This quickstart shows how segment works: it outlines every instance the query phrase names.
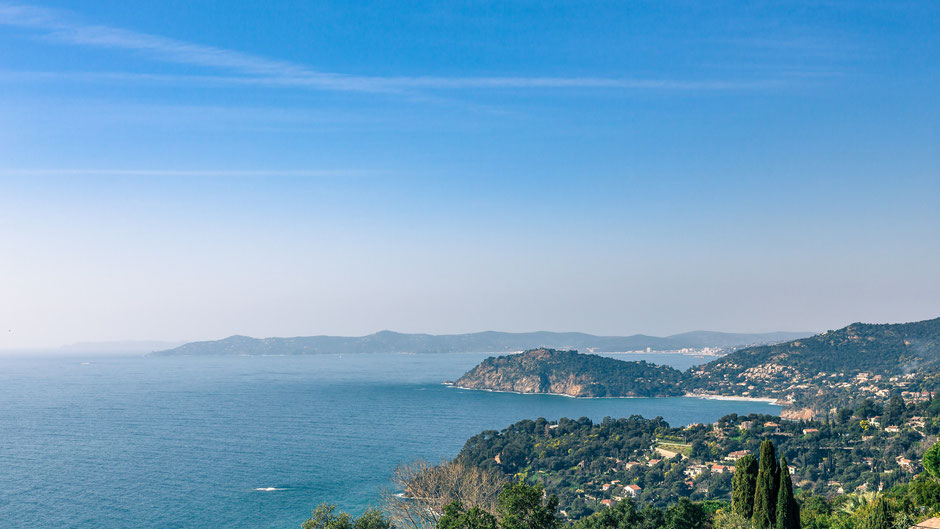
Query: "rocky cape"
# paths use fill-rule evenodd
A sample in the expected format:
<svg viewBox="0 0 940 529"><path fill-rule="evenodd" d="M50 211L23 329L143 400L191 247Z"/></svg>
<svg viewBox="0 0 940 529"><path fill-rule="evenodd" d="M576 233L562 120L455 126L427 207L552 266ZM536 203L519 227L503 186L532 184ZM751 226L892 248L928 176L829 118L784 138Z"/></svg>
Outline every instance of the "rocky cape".
<svg viewBox="0 0 940 529"><path fill-rule="evenodd" d="M683 395L683 373L671 367L655 365L644 361L626 361L590 354L581 354L576 351L539 348L516 354L489 358L479 364L453 383L458 388L540 394L555 394L576 397L658 397Z"/></svg>

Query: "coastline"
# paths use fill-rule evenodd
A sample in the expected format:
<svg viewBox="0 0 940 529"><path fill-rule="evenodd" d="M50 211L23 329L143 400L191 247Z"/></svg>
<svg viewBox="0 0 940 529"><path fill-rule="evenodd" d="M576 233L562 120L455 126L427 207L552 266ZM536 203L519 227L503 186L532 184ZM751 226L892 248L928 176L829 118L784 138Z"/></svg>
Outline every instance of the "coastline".
<svg viewBox="0 0 940 529"><path fill-rule="evenodd" d="M537 392L523 392L507 390L500 390L485 388L471 388L459 386L455 384L445 384L444 385L452 388L469 391L478 391L498 393L505 393L521 395L541 395L556 396L577 399L632 399L655 398L666 398L664 397L647 397L631 396L609 397L594 397L578 396L561 393ZM681 395L676 395L672 397L681 397Z"/></svg>
<svg viewBox="0 0 940 529"><path fill-rule="evenodd" d="M682 396L692 398L697 398L707 400L745 401L746 402L761 402L776 405L782 407L786 405L776 398L749 397L741 396L729 396L713 394L687 393Z"/></svg>
<svg viewBox="0 0 940 529"><path fill-rule="evenodd" d="M787 403L782 402L778 399L774 398L748 397L742 396L729 396L709 394L686 393L681 395L653 396L648 397L632 396L592 397L571 395L560 393L538 392L525 392L484 388L472 388L459 386L454 383L444 381L442 385L456 389L471 391L479 391L497 393L507 393L521 395L543 395L556 396L577 399L639 399L672 398L678 397L685 398L694 398L708 400L752 402L764 403L782 407L786 407Z"/></svg>

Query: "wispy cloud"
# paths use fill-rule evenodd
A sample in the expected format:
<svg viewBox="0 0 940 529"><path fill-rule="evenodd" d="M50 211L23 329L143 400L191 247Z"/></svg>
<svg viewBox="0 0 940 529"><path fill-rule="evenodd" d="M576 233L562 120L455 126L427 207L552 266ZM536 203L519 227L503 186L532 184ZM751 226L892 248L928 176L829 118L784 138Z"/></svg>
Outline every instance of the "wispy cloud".
<svg viewBox="0 0 940 529"><path fill-rule="evenodd" d="M410 89L505 89L522 88L564 89L580 88L593 89L647 89L702 91L743 90L769 88L784 86L799 77L809 77L804 72L795 72L786 79L760 79L748 81L735 81L714 79L690 81L658 79L583 77L384 77L341 76L331 79L303 77L268 76L257 77L213 75L159 74L117 72L38 71L0 71L0 81L33 82L64 80L75 82L110 82L219 85L250 85L274 87L293 87L345 91L402 91Z"/></svg>
<svg viewBox="0 0 940 529"><path fill-rule="evenodd" d="M0 3L0 25L18 27L38 32L47 40L63 44L132 52L167 63L202 67L222 73L199 75L134 74L117 72L24 72L23 79L31 78L62 79L71 76L74 80L99 81L173 82L260 85L276 87L297 87L321 90L397 93L414 97L414 90L518 89L593 89L699 91L751 90L777 87L791 82L785 79L731 80L713 79L695 80L600 77L559 77L555 76L515 77L362 76L319 71L306 65L107 26L82 23L71 13L41 7Z"/></svg>
<svg viewBox="0 0 940 529"><path fill-rule="evenodd" d="M83 177L90 176L113 177L257 177L309 178L330 177L358 177L379 176L387 173L383 171L361 169L285 170L281 169L259 170L199 169L162 169L128 168L124 169L86 168L61 168L23 169L9 168L0 170L0 177L11 178L34 177Z"/></svg>
<svg viewBox="0 0 940 529"><path fill-rule="evenodd" d="M157 59L174 63L196 65L242 72L246 74L267 75L309 75L317 73L289 62L274 60L214 47L195 44L168 38L100 25L81 24L68 12L32 6L0 4L0 24L31 29L43 32L48 39L62 43L124 50L145 53Z"/></svg>

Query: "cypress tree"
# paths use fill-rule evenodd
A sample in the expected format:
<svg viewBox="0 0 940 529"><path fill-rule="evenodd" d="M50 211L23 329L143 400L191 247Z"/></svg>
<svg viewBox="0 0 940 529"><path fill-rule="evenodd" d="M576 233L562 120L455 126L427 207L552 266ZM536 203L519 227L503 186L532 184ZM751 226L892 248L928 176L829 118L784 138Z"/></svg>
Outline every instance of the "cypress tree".
<svg viewBox="0 0 940 529"><path fill-rule="evenodd" d="M793 495L792 483L786 458L782 456L780 460L778 492L776 504L776 529L800 529L800 518L799 507Z"/></svg>
<svg viewBox="0 0 940 529"><path fill-rule="evenodd" d="M883 497L879 497L868 517L866 525L866 529L891 529L894 521L891 513L888 507L887 503Z"/></svg>
<svg viewBox="0 0 940 529"><path fill-rule="evenodd" d="M753 512L755 489L758 471L758 462L755 456L748 454L737 461L732 481L732 512L740 515L747 520L751 520Z"/></svg>
<svg viewBox="0 0 940 529"><path fill-rule="evenodd" d="M774 529L776 514L776 502L778 479L777 463L773 443L769 440L765 440L760 447L759 465L756 483L752 524L755 529Z"/></svg>

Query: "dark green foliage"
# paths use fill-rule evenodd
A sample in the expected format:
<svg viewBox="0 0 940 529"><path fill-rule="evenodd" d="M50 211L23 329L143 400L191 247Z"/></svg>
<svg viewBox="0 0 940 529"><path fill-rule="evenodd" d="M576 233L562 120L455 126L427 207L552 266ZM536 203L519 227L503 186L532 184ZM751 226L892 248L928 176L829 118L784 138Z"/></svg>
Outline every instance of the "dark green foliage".
<svg viewBox="0 0 940 529"><path fill-rule="evenodd" d="M373 508L369 508L360 517L356 518L353 524L353 529L392 529L392 523L386 518L385 518L380 510Z"/></svg>
<svg viewBox="0 0 940 529"><path fill-rule="evenodd" d="M863 399L856 409L853 416L862 419L869 419L881 415L884 411L883 406L882 406L871 399Z"/></svg>
<svg viewBox="0 0 940 529"><path fill-rule="evenodd" d="M497 529L497 519L490 513L476 506L467 511L459 501L455 501L445 507L444 513L438 522L437 529Z"/></svg>
<svg viewBox="0 0 940 529"><path fill-rule="evenodd" d="M392 523L383 516L382 512L376 509L368 509L358 518L354 518L347 513L343 512L335 514L335 505L324 503L313 510L311 517L302 524L302 529L392 529Z"/></svg>
<svg viewBox="0 0 940 529"><path fill-rule="evenodd" d="M643 526L645 519L632 500L626 500L619 503L611 509L603 509L593 514L578 521L574 525L574 529L626 529Z"/></svg>
<svg viewBox="0 0 940 529"><path fill-rule="evenodd" d="M642 522L639 527L641 529L658 529L662 528L665 522L664 514L662 510L650 505L646 506L640 511L642 516Z"/></svg>
<svg viewBox="0 0 940 529"><path fill-rule="evenodd" d="M923 462L924 467L930 475L936 479L940 479L940 442L934 444L924 453Z"/></svg>
<svg viewBox="0 0 940 529"><path fill-rule="evenodd" d="M557 529L559 522L555 515L558 499L552 495L543 501L543 488L539 486L532 486L521 483L514 483L506 487L499 495L497 502L497 517L501 529Z"/></svg>
<svg viewBox="0 0 940 529"><path fill-rule="evenodd" d="M684 394L682 372L668 366L660 366L643 361L626 361L590 354L581 354L574 350L564 351L544 348L529 350L519 354L488 358L458 379L455 383L458 387L532 393L563 393L581 397L671 396Z"/></svg>
<svg viewBox="0 0 940 529"><path fill-rule="evenodd" d="M793 495L792 483L788 469L788 464L785 457L781 457L779 468L779 478L778 491L776 503L776 518L775 529L800 529L800 522L799 507Z"/></svg>
<svg viewBox="0 0 940 529"><path fill-rule="evenodd" d="M940 416L940 393L935 393L933 397L928 406L926 410L926 415L932 417L936 417Z"/></svg>
<svg viewBox="0 0 940 529"><path fill-rule="evenodd" d="M468 439L457 458L467 464L489 468L510 474L514 474L531 466L540 470L563 471L577 466L581 461L585 461L585 467L579 470L590 473L593 462L599 463L608 457L629 458L637 451L647 449L655 440L657 431L669 430L668 424L660 418L647 420L638 415L616 420L607 419L597 424L586 418L575 420L563 418L556 423L550 423L544 419L520 421L500 432L489 430ZM494 461L498 454L501 463Z"/></svg>
<svg viewBox="0 0 940 529"><path fill-rule="evenodd" d="M628 499L619 503L611 509L604 509L574 523L571 529L701 529L706 526L709 517L704 504L691 502L687 499L682 499L665 510L659 509L651 505L647 505L642 509L637 509L633 501Z"/></svg>
<svg viewBox="0 0 940 529"><path fill-rule="evenodd" d="M906 409L904 402L900 395L894 394L889 400L885 406L883 420L886 425L898 425Z"/></svg>
<svg viewBox="0 0 940 529"><path fill-rule="evenodd" d="M705 518L704 511L701 504L693 503L687 498L680 498L677 502L667 508L665 515L666 524L664 529L696 529L703 526Z"/></svg>
<svg viewBox="0 0 940 529"><path fill-rule="evenodd" d="M864 529L892 529L893 525L894 517L889 508L888 503L883 497L879 497L864 524Z"/></svg>
<svg viewBox="0 0 940 529"><path fill-rule="evenodd" d="M928 506L935 505L940 506L940 482L921 473L908 483L903 486L903 495L905 503L918 506Z"/></svg>
<svg viewBox="0 0 940 529"><path fill-rule="evenodd" d="M732 492L731 499L733 512L748 520L752 519L755 492L758 470L758 462L755 456L748 454L737 461L734 476L732 482Z"/></svg>
<svg viewBox="0 0 940 529"><path fill-rule="evenodd" d="M538 484L559 498L559 507L569 519L582 519L601 507L600 500L631 496L641 505L651 503L661 508L684 496L693 501L714 500L732 501L733 482L745 474L740 472L720 474L706 470L697 476L689 476L692 465L723 463L732 451L746 450L757 456L762 441L772 437L777 455L787 454L796 471L790 479L804 491L830 495L841 485L847 493L866 483L869 491L905 483L918 471L926 447L922 439L940 435L940 418L926 418L919 434L906 424L914 417L925 417L930 401L907 404L899 421L903 431L891 434L878 427L862 428L861 417L879 409L864 401L859 408L845 408L813 422L781 421L779 417L764 415L728 415L709 425L673 428L661 419L645 419L639 416L595 422L588 419L549 421L542 419L521 421L501 431L488 430L469 439L457 458L465 464L496 472L508 479L522 474L528 483ZM650 449L659 443L685 444L689 457L680 461L670 459L648 466L647 460L663 458ZM903 469L895 462L899 456L915 462L914 468ZM643 490L629 495L619 487L636 484ZM603 492L602 485L616 480L622 484ZM769 420L780 426L764 427ZM803 434L809 427L819 432ZM769 514L775 523L776 513ZM829 486L830 480L840 484Z"/></svg>
<svg viewBox="0 0 940 529"><path fill-rule="evenodd" d="M826 529L829 525L829 519L833 513L833 507L825 496L812 495L804 498L802 507L801 524L804 529Z"/></svg>
<svg viewBox="0 0 940 529"><path fill-rule="evenodd" d="M723 394L736 394L783 397L792 396L797 407L810 407L818 411L856 404L860 397L859 386L872 383L872 379L856 380L856 374L881 375L879 387L883 389L898 389L888 379L895 376L908 377L905 388L912 391L933 391L940 386L940 318L901 324L853 324L841 329L810 337L773 345L751 347L739 350L691 371L687 384L690 389ZM888 421L903 412L903 404L898 397L889 408ZM766 376L745 382L744 372L757 368L765 370ZM933 411L940 414L940 402ZM793 382L798 379L801 383L796 388Z"/></svg>
<svg viewBox="0 0 940 529"><path fill-rule="evenodd" d="M756 482L754 506L752 520L754 529L773 529L776 521L776 505L778 478L778 469L773 442L767 440L761 443L758 473Z"/></svg>
<svg viewBox="0 0 940 529"><path fill-rule="evenodd" d="M810 337L774 345L751 347L737 351L707 365L714 368L736 364L743 370L773 360L783 363L789 367L814 372L834 372L857 373L863 371L875 373L903 374L903 368L916 362L919 369L940 365L940 318L930 320L899 324L871 324L855 323L841 329Z"/></svg>

